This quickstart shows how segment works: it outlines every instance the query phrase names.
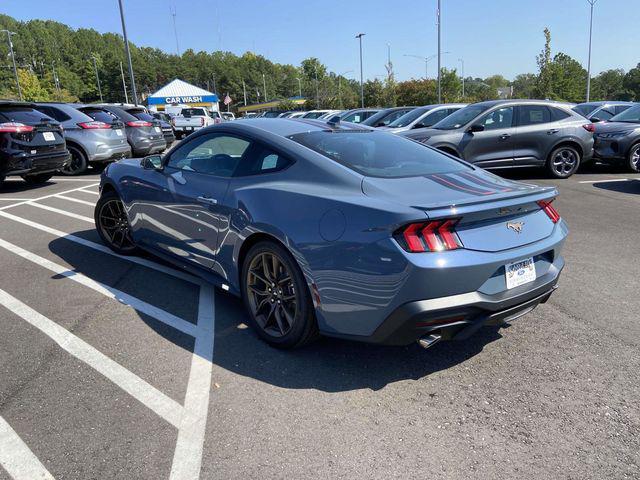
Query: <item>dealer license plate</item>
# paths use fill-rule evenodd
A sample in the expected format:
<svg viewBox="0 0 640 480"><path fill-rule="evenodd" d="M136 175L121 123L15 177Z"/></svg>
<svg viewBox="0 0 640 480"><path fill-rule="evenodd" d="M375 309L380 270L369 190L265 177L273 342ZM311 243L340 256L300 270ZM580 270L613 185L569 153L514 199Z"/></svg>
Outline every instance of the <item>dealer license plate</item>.
<svg viewBox="0 0 640 480"><path fill-rule="evenodd" d="M159 133L161 133L161 128L156 126L157 127L154 127L156 132Z"/></svg>
<svg viewBox="0 0 640 480"><path fill-rule="evenodd" d="M55 140L55 136L53 132L43 132L43 136L45 141L53 141Z"/></svg>
<svg viewBox="0 0 640 480"><path fill-rule="evenodd" d="M511 289L533 281L536 279L535 264L533 258L529 258L508 264L505 267L505 273L507 289Z"/></svg>
<svg viewBox="0 0 640 480"><path fill-rule="evenodd" d="M123 136L123 131L119 129L116 129L115 131L117 136Z"/></svg>

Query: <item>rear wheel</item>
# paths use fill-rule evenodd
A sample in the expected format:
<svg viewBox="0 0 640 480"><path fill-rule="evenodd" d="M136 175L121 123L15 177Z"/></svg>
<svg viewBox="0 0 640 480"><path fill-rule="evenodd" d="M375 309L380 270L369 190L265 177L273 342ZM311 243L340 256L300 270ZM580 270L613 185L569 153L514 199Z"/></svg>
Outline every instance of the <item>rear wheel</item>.
<svg viewBox="0 0 640 480"><path fill-rule="evenodd" d="M627 158L627 162L628 168L632 171L636 173L640 173L640 143L636 143L636 144L632 146L630 150Z"/></svg>
<svg viewBox="0 0 640 480"><path fill-rule="evenodd" d="M53 177L53 173L42 173L40 174L36 174L26 175L22 176L23 180L29 184L35 184L33 185L45 183Z"/></svg>
<svg viewBox="0 0 640 480"><path fill-rule="evenodd" d="M131 236L131 229L124 206L120 198L114 191L103 193L97 203L94 212L94 218L97 230L101 238L106 245L115 252L122 255L130 255L135 253L137 248Z"/></svg>
<svg viewBox="0 0 640 480"><path fill-rule="evenodd" d="M71 156L71 161L61 169L61 173L69 176L82 174L87 170L88 166L88 161L84 153L78 148L74 146L68 145L67 147Z"/></svg>
<svg viewBox="0 0 640 480"><path fill-rule="evenodd" d="M557 178L567 178L574 174L579 168L581 160L581 155L573 146L563 145L553 150L550 155L546 165L547 170L552 177Z"/></svg>
<svg viewBox="0 0 640 480"><path fill-rule="evenodd" d="M242 267L242 288L243 300L250 315L251 324L261 338L274 347L286 349L299 347L308 343L319 336L312 303L304 277L292 256L279 244L269 241L256 243L248 252Z"/></svg>

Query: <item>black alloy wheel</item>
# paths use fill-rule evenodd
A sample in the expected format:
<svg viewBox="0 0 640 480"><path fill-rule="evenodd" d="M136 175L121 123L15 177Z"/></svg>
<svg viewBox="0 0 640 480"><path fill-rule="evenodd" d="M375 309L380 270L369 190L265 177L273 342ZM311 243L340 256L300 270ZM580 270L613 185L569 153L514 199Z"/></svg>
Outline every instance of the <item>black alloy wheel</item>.
<svg viewBox="0 0 640 480"><path fill-rule="evenodd" d="M108 192L102 195L95 207L94 216L95 221L98 232L103 241L115 252L124 255L129 255L134 254L137 248L131 236L131 229L127 215L124 206L122 202L115 192Z"/></svg>
<svg viewBox="0 0 640 480"><path fill-rule="evenodd" d="M61 173L68 176L79 175L87 171L88 167L88 162L86 157L82 151L75 147L68 145L68 150L71 156L71 161L61 169Z"/></svg>

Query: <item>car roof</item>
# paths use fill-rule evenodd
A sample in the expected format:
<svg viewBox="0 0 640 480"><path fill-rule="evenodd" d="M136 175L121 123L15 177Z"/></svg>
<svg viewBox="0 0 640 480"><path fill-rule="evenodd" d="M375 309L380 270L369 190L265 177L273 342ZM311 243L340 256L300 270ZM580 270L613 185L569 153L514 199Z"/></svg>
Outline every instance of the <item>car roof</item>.
<svg viewBox="0 0 640 480"><path fill-rule="evenodd" d="M296 118L272 118L270 119L256 118L237 123L226 124L228 128L232 128L241 130L252 129L259 129L265 132L280 136L285 137L301 133L306 133L318 131L370 131L374 130L373 128L347 122L343 123L331 124L325 121L312 119Z"/></svg>
<svg viewBox="0 0 640 480"><path fill-rule="evenodd" d="M0 99L0 106L19 106L35 108L33 107L37 106L33 103L29 102L19 101Z"/></svg>
<svg viewBox="0 0 640 480"><path fill-rule="evenodd" d="M576 105L576 106L585 105L595 105L599 106L610 105L635 105L636 103L637 102L625 101L621 101L608 100L604 101L595 101L583 102Z"/></svg>
<svg viewBox="0 0 640 480"><path fill-rule="evenodd" d="M499 105L520 104L541 104L563 106L574 106L575 104L568 102L550 100L528 99L504 99L502 100L492 100L474 103L468 105L481 105L491 107Z"/></svg>

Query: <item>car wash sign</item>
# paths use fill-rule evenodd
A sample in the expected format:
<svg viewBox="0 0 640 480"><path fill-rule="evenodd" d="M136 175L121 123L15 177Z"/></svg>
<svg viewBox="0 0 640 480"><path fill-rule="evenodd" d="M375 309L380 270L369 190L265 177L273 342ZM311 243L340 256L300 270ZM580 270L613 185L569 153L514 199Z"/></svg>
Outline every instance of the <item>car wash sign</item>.
<svg viewBox="0 0 640 480"><path fill-rule="evenodd" d="M149 105L168 104L197 104L214 103L218 102L218 96L213 94L214 95L188 96L179 96L157 97L149 97L148 100Z"/></svg>

